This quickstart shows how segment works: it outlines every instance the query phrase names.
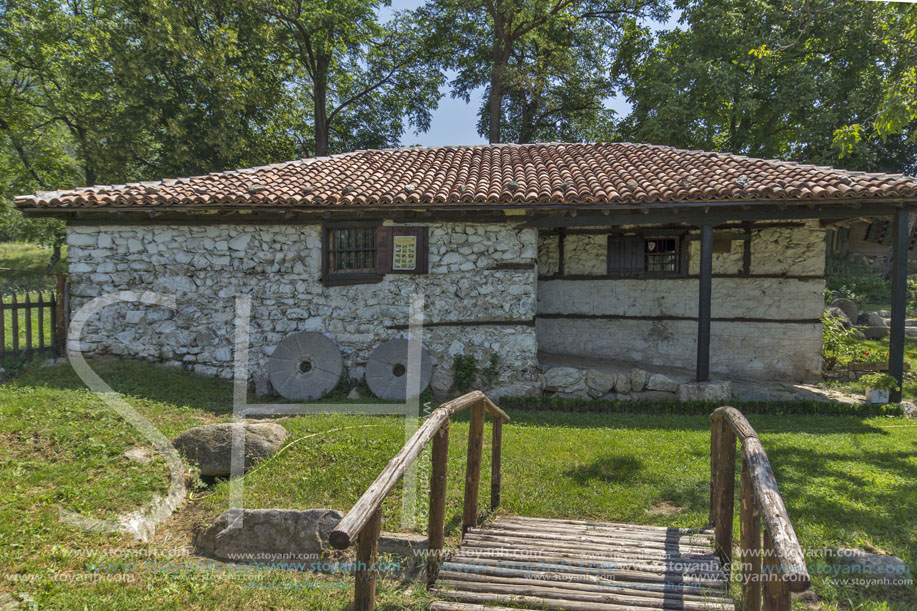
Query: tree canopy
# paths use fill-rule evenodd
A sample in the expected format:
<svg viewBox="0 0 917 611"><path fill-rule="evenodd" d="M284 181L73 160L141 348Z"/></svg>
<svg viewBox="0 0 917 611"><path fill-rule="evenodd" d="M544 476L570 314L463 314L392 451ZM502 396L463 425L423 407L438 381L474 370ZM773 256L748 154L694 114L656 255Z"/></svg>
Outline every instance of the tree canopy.
<svg viewBox="0 0 917 611"><path fill-rule="evenodd" d="M25 238L59 244L61 224L26 220L10 209L11 196L32 191L189 175L356 149L399 145L407 129L426 131L442 94L449 93L479 107L469 126L493 142L582 141L621 139L800 160L870 170L917 172L917 9L894 3L839 3L828 0L544 0L428 0L412 11L392 11L387 0L154 0L5 0L0 7L0 169L6 178L0 194L0 239ZM609 98L623 94L633 106L628 117L615 117ZM673 7L680 16L679 26L668 31L656 31Z"/></svg>

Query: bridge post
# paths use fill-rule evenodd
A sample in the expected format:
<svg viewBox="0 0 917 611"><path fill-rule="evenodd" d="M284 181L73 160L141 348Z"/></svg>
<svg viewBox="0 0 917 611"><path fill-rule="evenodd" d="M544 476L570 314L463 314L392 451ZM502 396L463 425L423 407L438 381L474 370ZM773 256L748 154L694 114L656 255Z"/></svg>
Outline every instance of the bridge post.
<svg viewBox="0 0 917 611"><path fill-rule="evenodd" d="M725 418L721 418L716 422L720 428L717 455L716 478L716 491L715 548L726 570L730 564L732 557L732 545L734 502L736 438L729 424Z"/></svg>
<svg viewBox="0 0 917 611"><path fill-rule="evenodd" d="M742 569L743 611L761 611L761 584L760 580L761 566L761 524L760 513L757 506L748 462L743 453L740 486L740 549L739 558Z"/></svg>
<svg viewBox="0 0 917 611"><path fill-rule="evenodd" d="M449 438L449 421L447 420L437 434L433 437L432 446L432 468L430 480L430 493L428 527L428 550L427 573L428 585L432 585L438 574L444 543L444 535L447 471Z"/></svg>
<svg viewBox="0 0 917 611"><path fill-rule="evenodd" d="M469 427L464 499L462 530L463 534L470 528L477 526L478 508L478 500L483 443L484 407L483 402L477 402L471 408Z"/></svg>

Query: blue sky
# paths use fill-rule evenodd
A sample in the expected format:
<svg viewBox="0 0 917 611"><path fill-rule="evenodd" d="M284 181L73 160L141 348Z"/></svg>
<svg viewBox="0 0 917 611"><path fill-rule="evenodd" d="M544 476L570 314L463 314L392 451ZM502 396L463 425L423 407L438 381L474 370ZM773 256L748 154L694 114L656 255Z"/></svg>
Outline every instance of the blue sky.
<svg viewBox="0 0 917 611"><path fill-rule="evenodd" d="M402 145L420 145L429 146L483 144L487 141L477 134L475 128L477 120L476 114L482 101L483 88L475 92L471 97L471 102L467 104L462 99L455 99L450 96L447 86L437 108L433 113L430 130L418 134L410 127L402 137ZM392 0L392 7L384 7L379 13L384 19L394 11L415 8L423 3L423 0ZM606 100L607 105L621 115L626 115L631 107L622 97ZM676 10L666 24L652 22L651 26L656 30L676 27L679 14Z"/></svg>

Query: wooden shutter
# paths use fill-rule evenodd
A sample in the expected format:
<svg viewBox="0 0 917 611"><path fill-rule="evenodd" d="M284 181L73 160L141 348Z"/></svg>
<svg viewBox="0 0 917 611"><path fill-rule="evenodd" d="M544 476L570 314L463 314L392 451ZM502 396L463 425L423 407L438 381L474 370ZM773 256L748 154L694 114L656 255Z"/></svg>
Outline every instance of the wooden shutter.
<svg viewBox="0 0 917 611"><path fill-rule="evenodd" d="M608 274L623 274L642 273L644 269L644 238L640 237L626 236L622 237L616 236L609 236L608 241L607 270Z"/></svg>
<svg viewBox="0 0 917 611"><path fill-rule="evenodd" d="M378 229L377 236L377 266L380 273L405 274L428 274L428 226L385 226ZM416 238L416 254L415 267L411 270L393 269L393 261L395 237L408 236Z"/></svg>

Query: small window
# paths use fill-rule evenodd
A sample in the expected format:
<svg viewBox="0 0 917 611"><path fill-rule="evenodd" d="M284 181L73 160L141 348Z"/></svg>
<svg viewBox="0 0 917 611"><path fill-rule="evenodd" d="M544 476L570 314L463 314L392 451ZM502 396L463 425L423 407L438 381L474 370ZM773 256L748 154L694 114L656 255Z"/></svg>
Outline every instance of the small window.
<svg viewBox="0 0 917 611"><path fill-rule="evenodd" d="M678 236L649 237L645 236L608 236L608 248L607 271L609 275L648 274L677 274L681 272L681 241Z"/></svg>
<svg viewBox="0 0 917 611"><path fill-rule="evenodd" d="M677 238L650 238L644 240L644 256L645 264L644 268L646 272L655 273L673 273L677 271Z"/></svg>
<svg viewBox="0 0 917 611"><path fill-rule="evenodd" d="M342 228L330 230L329 251L329 273L364 273L376 271L376 228Z"/></svg>
<svg viewBox="0 0 917 611"><path fill-rule="evenodd" d="M382 277L378 264L379 226L357 225L325 226L323 233L323 251L322 256L323 280L326 285L378 282Z"/></svg>

